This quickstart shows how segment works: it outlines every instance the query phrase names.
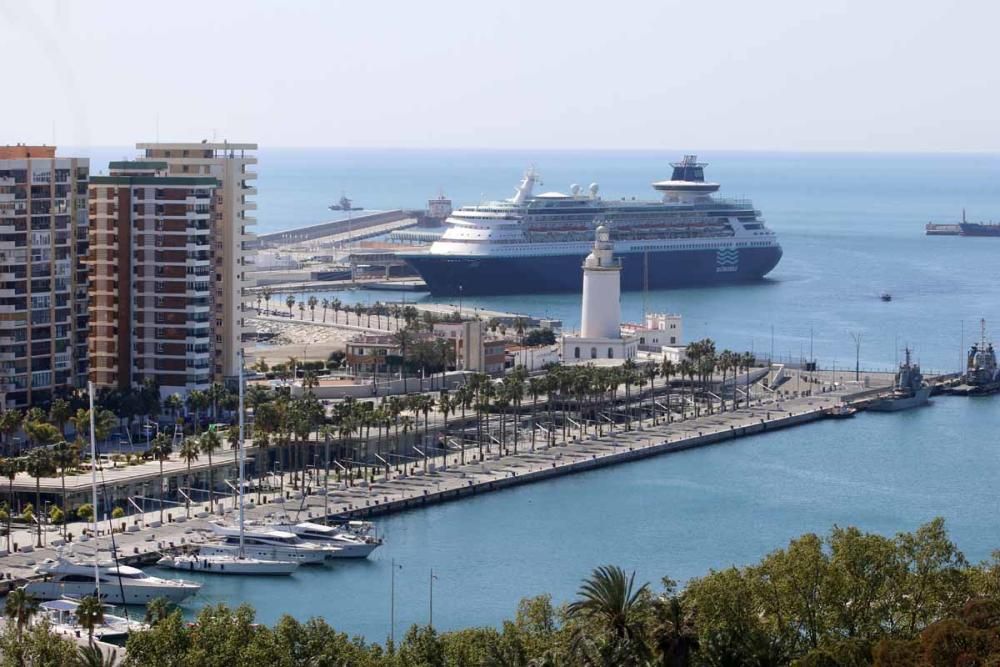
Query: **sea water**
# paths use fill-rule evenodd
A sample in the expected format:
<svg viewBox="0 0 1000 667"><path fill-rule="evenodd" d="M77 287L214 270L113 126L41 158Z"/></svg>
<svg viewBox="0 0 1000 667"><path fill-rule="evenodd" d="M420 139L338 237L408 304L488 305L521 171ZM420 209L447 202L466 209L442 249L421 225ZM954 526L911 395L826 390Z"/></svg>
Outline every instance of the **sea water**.
<svg viewBox="0 0 1000 667"><path fill-rule="evenodd" d="M683 581L713 568L750 563L802 533L848 524L888 534L913 529L936 516L944 516L955 540L971 559L982 559L1000 545L1000 514L993 481L1000 475L1000 398L941 398L925 409L823 422L486 495L379 520L386 543L367 560L300 569L292 578L202 577L206 585L187 607L191 613L206 602L252 603L265 623L287 612L303 619L320 615L340 630L382 641L389 633L393 588L397 637L409 624L428 622L432 567L434 571L434 622L440 629L497 623L513 614L520 597L548 592L559 602L572 599L581 578L598 565L613 563L637 572L639 580L656 582L665 575ZM980 317L1000 329L1000 240L923 236L925 222L954 222L965 208L971 220L1000 219L1000 155L767 154L715 152L699 156L710 163L706 177L722 184L721 195L751 197L784 248L783 260L764 282L737 286L624 294L623 316L636 321L644 310L682 313L686 339L713 337L718 346L796 360L814 355L824 367L853 368L857 354L863 367L891 369L907 344L927 370L957 371L966 346L979 337ZM603 197L652 197L649 182L669 177L669 163L681 152L288 150L260 150L258 233L321 222L333 216L325 207L345 194L367 209L418 207L443 190L458 205L508 196L526 166L533 163L544 178L542 192L598 182ZM466 298L462 305L561 318L570 329L578 323L578 294ZM425 294L362 292L330 293L343 301L434 300ZM93 173L130 150L92 149ZM883 291L894 295L888 304L878 298Z"/></svg>

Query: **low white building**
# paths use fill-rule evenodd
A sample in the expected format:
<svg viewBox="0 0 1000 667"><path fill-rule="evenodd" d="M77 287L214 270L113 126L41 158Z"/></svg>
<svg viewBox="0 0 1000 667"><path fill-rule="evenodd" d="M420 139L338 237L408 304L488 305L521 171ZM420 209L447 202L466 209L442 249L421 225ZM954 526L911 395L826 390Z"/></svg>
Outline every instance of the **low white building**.
<svg viewBox="0 0 1000 667"><path fill-rule="evenodd" d="M622 332L637 338L640 350L652 352L659 352L663 346L669 346L680 347L684 346L682 324L682 315L670 313L648 313L643 324L628 323L622 324Z"/></svg>

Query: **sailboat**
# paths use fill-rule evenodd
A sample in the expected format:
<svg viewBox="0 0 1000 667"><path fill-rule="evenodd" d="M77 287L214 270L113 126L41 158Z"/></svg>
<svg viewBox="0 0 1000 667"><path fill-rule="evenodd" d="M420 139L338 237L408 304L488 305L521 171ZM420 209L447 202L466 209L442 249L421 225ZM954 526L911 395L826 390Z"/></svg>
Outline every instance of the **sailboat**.
<svg viewBox="0 0 1000 667"><path fill-rule="evenodd" d="M35 568L35 572L43 576L43 580L30 582L24 586L26 592L41 600L56 600L66 597L96 596L103 602L115 604L145 604L160 596L171 602L177 603L196 593L201 588L201 584L182 580L166 579L148 575L140 569L121 564L116 558L100 561L97 541L98 529L97 462L94 417L94 384L89 382L90 414L90 426L94 547L92 567L75 559L71 550L68 556L64 556L61 549L56 559L46 559Z"/></svg>
<svg viewBox="0 0 1000 667"><path fill-rule="evenodd" d="M243 355L241 349L241 358L239 378L239 536L238 548L234 552L210 550L197 554L165 555L156 565L173 569L216 574L269 575L290 575L298 568L298 562L264 559L248 556L246 546L245 521L245 453L244 430L244 392Z"/></svg>

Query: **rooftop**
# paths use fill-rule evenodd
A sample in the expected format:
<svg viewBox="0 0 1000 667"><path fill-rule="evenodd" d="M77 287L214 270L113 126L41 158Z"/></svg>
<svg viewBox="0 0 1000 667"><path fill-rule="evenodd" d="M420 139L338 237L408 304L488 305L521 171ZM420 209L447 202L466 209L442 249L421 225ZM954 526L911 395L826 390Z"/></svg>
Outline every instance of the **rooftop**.
<svg viewBox="0 0 1000 667"><path fill-rule="evenodd" d="M0 159L47 158L51 158L55 157L56 146L35 146L20 144L12 146L8 145L4 146L0 146Z"/></svg>
<svg viewBox="0 0 1000 667"><path fill-rule="evenodd" d="M136 148L140 150L152 149L175 150L257 150L258 145L254 143L211 142L203 141L201 142L159 142L137 143Z"/></svg>

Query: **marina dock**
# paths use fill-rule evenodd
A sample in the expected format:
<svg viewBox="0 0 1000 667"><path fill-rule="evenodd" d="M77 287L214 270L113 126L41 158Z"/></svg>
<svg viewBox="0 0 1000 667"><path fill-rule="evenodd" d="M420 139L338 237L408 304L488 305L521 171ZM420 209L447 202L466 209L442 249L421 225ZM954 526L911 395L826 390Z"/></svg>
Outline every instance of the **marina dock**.
<svg viewBox="0 0 1000 667"><path fill-rule="evenodd" d="M715 444L820 420L834 405L864 401L871 392L845 388L813 396L785 399L778 397L752 406L654 426L648 418L633 430L549 446L537 441L533 450L528 441L521 442L519 453L488 453L482 461L469 461L462 466L456 453L431 458L426 475L420 468L410 474L381 471L373 485L362 482L352 486L342 482L323 489L322 471L312 472L303 491L286 487L282 494L265 493L261 504L248 507L248 518L260 520L270 515L287 513L302 520L331 516L343 518L373 517L460 499L469 496L669 453ZM116 547L124 562L131 564L152 564L162 553L194 548L209 539L208 523L213 517L199 507L192 506L192 519L186 519L184 508L175 506L166 510L166 523L159 523L159 510L114 520ZM44 559L56 557L58 547L22 547L15 553L0 552L3 576L0 582L0 593L4 593L36 576L32 568ZM34 545L34 532L19 529L12 537L14 543ZM75 540L76 555L86 558L92 552L93 540ZM231 496L221 499L222 515L232 517L235 499ZM102 553L111 546L106 532L100 539ZM55 530L46 536L50 542L59 536ZM475 451L467 450L467 458L475 458ZM83 523L71 527L77 533ZM102 531L107 531L107 522L102 522Z"/></svg>

